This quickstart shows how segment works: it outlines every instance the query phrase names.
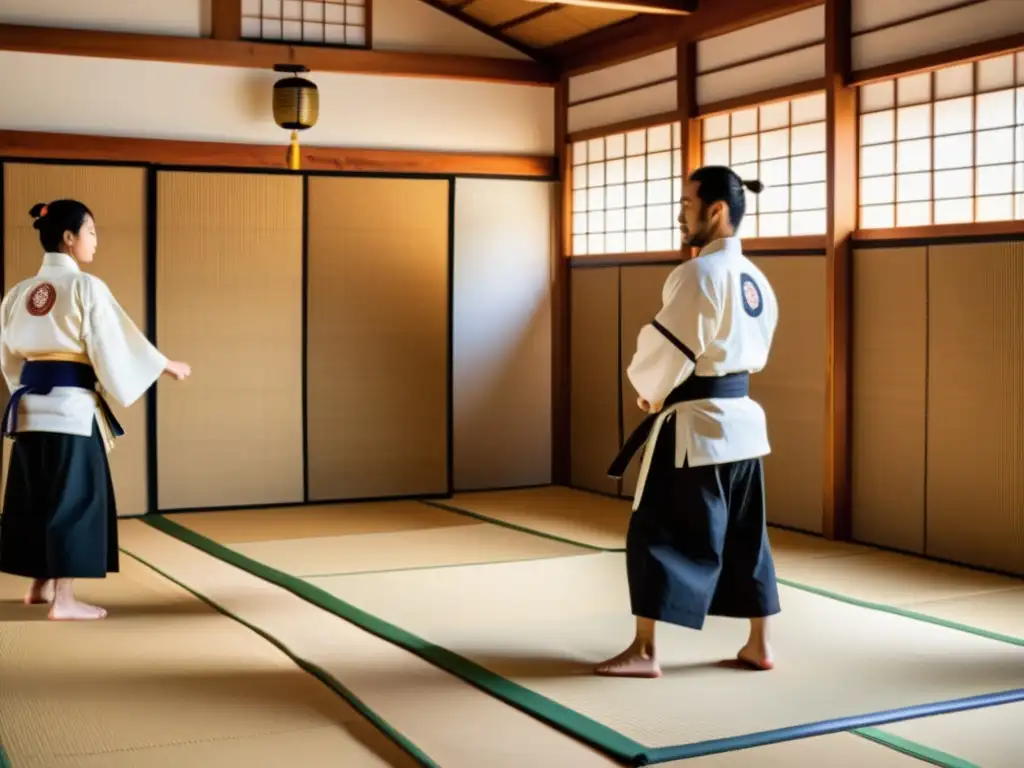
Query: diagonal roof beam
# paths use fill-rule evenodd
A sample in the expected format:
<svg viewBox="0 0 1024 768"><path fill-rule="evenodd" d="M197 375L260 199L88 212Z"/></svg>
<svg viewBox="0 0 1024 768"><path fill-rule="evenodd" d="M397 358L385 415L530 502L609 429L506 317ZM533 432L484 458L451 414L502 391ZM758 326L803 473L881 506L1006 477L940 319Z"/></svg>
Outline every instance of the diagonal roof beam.
<svg viewBox="0 0 1024 768"><path fill-rule="evenodd" d="M695 14L685 17L670 17L645 15L607 26L547 49L566 72L577 72L618 63L667 48L682 40L699 40L730 32L808 8L825 4L823 0L718 0L705 3Z"/></svg>
<svg viewBox="0 0 1024 768"><path fill-rule="evenodd" d="M449 6L439 0L420 0L428 5L496 40L524 54L541 63L550 63L551 59L546 52L524 44L471 16L462 9L471 4L473 0L453 6Z"/></svg>

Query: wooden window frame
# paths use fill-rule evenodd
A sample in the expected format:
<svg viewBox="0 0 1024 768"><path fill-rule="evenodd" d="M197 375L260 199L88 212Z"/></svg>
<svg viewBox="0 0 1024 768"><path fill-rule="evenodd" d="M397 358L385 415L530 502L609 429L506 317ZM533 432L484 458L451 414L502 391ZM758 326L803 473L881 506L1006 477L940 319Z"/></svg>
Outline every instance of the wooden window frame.
<svg viewBox="0 0 1024 768"><path fill-rule="evenodd" d="M335 26L337 22L329 22L324 18L306 21L306 0L293 0L299 3L300 18L286 18L283 6L281 12L281 21L299 22L301 29L302 39L291 39L284 37L283 31L281 38L245 34L245 18L255 18L260 21L261 33L268 19L267 14L267 3L274 3L282 7L285 0L213 0L215 19L218 12L216 8L217 4L230 6L230 12L237 17L237 39L250 42L269 43L281 43L303 48L319 48L349 50L372 50L372 24L373 0L362 0L358 5L349 0L315 0L324 6L322 16L326 16L326 5L340 6L346 9L350 6L363 8L363 24L354 26L361 26L364 31L364 40L360 43L317 41L305 39L305 28L307 24L318 24L326 29L328 24ZM261 15L255 17L245 13L246 2L258 3ZM340 26L351 26L343 22ZM268 18L273 21L273 17Z"/></svg>
<svg viewBox="0 0 1024 768"><path fill-rule="evenodd" d="M858 227L854 239L861 241L886 241L1024 235L1024 133L1024 55L1018 48L947 63L921 70L916 69L858 85L857 143L858 159ZM928 169L918 173L928 175L929 191L927 199L900 201L899 178L917 174L912 171L899 172L898 147L906 142L928 140L931 158ZM883 226L863 227L865 210L876 206L860 202L865 181L875 178L892 178L892 201L877 202L877 207L890 207L893 221ZM1008 91L1012 96L1014 117L1010 124L984 128L978 128L978 97ZM971 99L971 128L953 133L938 133L936 127L936 105L960 100ZM937 141L969 136L971 147L971 163L963 168L937 168ZM1013 145L1010 158L1000 158L998 162L978 164L979 136L990 131L1008 131ZM979 68L985 62L1001 58L1013 58L1013 84L986 89L979 82ZM936 95L936 85L940 72L947 72L963 66L971 66L971 92L948 96ZM928 106L929 129L927 136L899 138L899 117L901 110ZM1010 168L1009 192L978 195L979 168ZM868 176L863 173L863 152L872 147L890 147L893 153L892 173ZM936 175L970 172L970 194L956 197L936 197ZM953 199L960 201L971 200L972 221L936 223L936 204ZM892 113L892 140L864 143L864 117ZM929 99L911 104L900 104L899 81L920 76L928 76ZM1010 197L1009 218L978 218L978 201L987 197ZM893 105L878 109L863 109L863 90L889 83L893 93ZM928 222L899 224L899 206L928 203Z"/></svg>
<svg viewBox="0 0 1024 768"><path fill-rule="evenodd" d="M671 156L671 174L665 179L647 179L645 170L644 184L653 181L669 181L674 192L681 182L686 170L685 132L678 112L674 111L577 132L567 135L565 149L567 158L565 179L567 188L566 199L568 207L566 221L569 231L566 238L567 255L576 263L593 263L596 259L611 263L632 262L639 260L676 260L680 258L681 246L658 250L629 250L576 253L574 245L577 234L574 224L576 215L585 211L575 211L576 173L576 160L574 146L583 143L622 135L625 143L630 134L666 126L670 132L670 143L667 151ZM673 194L669 202L655 204L672 206L674 215L668 227L659 229L672 230L673 241L679 238L677 222L680 200ZM647 202L645 193L645 201L642 207L646 214L651 204ZM650 155L645 143L644 158ZM624 175L622 185L640 182L627 182ZM629 157L627 148L623 155L624 160ZM622 234L625 238L630 230L624 229ZM649 230L646 226L643 231L646 235ZM628 208L624 202L623 211Z"/></svg>

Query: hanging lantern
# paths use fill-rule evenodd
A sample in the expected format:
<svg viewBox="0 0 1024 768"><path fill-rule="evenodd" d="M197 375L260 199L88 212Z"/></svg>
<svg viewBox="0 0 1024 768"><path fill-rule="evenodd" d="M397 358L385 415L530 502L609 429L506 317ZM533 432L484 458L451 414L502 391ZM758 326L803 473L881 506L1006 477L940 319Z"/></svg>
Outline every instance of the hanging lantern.
<svg viewBox="0 0 1024 768"><path fill-rule="evenodd" d="M319 94L316 84L297 75L309 71L304 65L280 64L274 67L275 72L290 72L292 76L281 79L274 84L273 93L273 113L276 124L283 129L291 131L290 144L287 153L287 165L292 170L299 170L301 163L298 139L298 132L312 127L316 124L319 113Z"/></svg>

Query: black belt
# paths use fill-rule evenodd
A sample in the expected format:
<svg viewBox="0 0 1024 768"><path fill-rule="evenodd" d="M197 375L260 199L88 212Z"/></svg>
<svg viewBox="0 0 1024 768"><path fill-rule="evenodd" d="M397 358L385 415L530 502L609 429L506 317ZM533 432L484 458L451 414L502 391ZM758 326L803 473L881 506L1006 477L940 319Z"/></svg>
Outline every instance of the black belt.
<svg viewBox="0 0 1024 768"><path fill-rule="evenodd" d="M11 396L4 413L3 434L10 437L16 434L20 399L26 394L41 395L49 395L54 387L72 387L95 391L97 379L94 369L89 364L66 361L29 361L24 364L20 379L21 385ZM124 431L105 400L97 393L99 404L115 436L122 436Z"/></svg>
<svg viewBox="0 0 1024 768"><path fill-rule="evenodd" d="M749 373L741 372L716 377L692 375L670 393L663 405L663 409L684 402L715 398L741 398L749 395ZM649 414L630 435L608 469L607 475L617 479L621 478L633 457L646 442L652 431L659 414Z"/></svg>

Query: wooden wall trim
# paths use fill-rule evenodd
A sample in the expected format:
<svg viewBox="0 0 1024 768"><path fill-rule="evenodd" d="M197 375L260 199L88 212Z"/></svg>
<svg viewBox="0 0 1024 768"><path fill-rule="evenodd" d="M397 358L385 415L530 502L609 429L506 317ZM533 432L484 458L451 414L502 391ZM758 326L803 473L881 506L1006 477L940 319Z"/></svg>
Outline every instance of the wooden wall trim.
<svg viewBox="0 0 1024 768"><path fill-rule="evenodd" d="M1001 237L1024 239L1024 220L1007 220L1009 221L977 222L961 224L950 224L878 229L857 229L853 234L853 240L858 243L875 243L879 242L898 243L902 241L943 240Z"/></svg>
<svg viewBox="0 0 1024 768"><path fill-rule="evenodd" d="M857 224L858 196L857 107L856 88L851 85L852 52L851 48L852 0L826 0L826 34L827 184L828 223L826 238L826 399L822 533L829 539L848 540L852 537L851 393L852 373L852 238Z"/></svg>
<svg viewBox="0 0 1024 768"><path fill-rule="evenodd" d="M265 145L99 136L0 130L0 157L76 161L96 161L177 166L249 168L284 170L287 146L283 139L281 145ZM555 158L548 156L527 156L302 146L302 171L328 171L505 176L532 178L555 178L557 171Z"/></svg>
<svg viewBox="0 0 1024 768"><path fill-rule="evenodd" d="M701 119L734 111L798 98L823 91L826 87L826 78L816 78L810 80L766 90L703 105L696 111Z"/></svg>
<svg viewBox="0 0 1024 768"><path fill-rule="evenodd" d="M627 120L577 131L566 135L566 139L570 144L578 142L637 130L667 123L674 123L680 119L679 111L677 110Z"/></svg>
<svg viewBox="0 0 1024 768"><path fill-rule="evenodd" d="M921 56L911 58L853 72L850 81L852 85L862 86L871 83L890 79L894 77L909 75L957 64L970 62L1004 53L1008 53L1024 49L1024 32L1019 32L1014 34Z"/></svg>
<svg viewBox="0 0 1024 768"><path fill-rule="evenodd" d="M500 82L552 87L558 78L552 67L533 61L458 55L318 47L222 39L182 37L132 33L54 28L0 24L0 50L117 59L173 62L271 70L277 63L302 63L314 72L328 72Z"/></svg>
<svg viewBox="0 0 1024 768"><path fill-rule="evenodd" d="M783 237L748 238L741 241L745 256L813 256L824 257L826 250L826 236L794 236ZM686 257L678 251L657 251L573 256L568 259L573 267L618 266L680 263Z"/></svg>

